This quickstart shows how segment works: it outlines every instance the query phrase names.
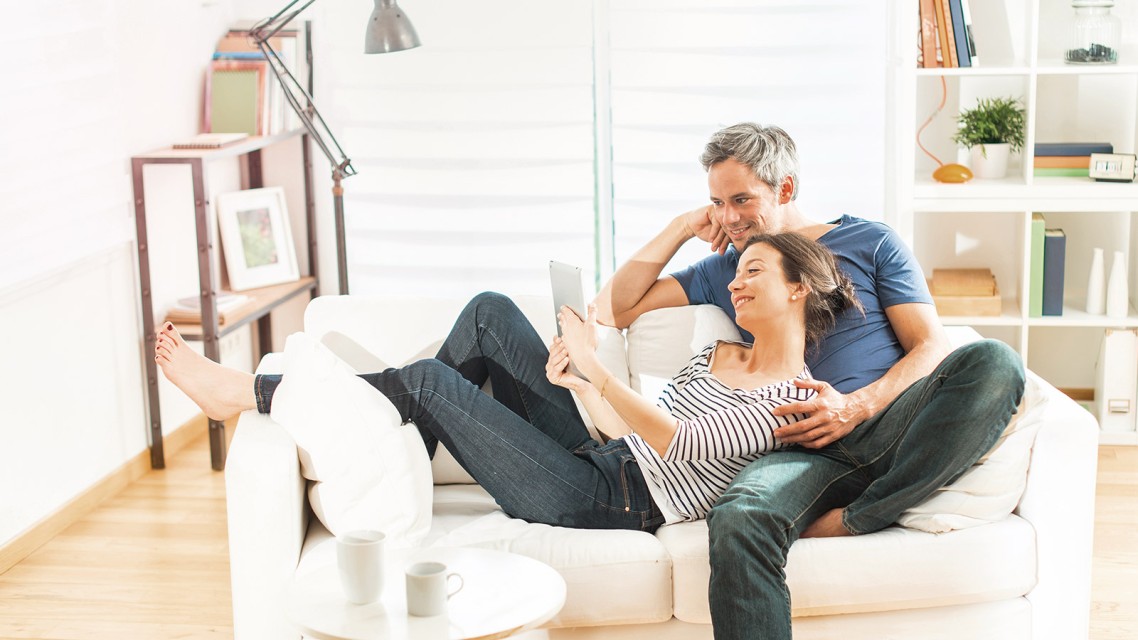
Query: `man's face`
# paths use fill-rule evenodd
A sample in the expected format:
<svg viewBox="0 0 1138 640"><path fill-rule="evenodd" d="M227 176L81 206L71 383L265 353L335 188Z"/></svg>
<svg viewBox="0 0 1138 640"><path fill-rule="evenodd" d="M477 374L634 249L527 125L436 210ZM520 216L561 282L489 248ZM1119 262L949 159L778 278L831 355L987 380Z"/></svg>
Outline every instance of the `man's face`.
<svg viewBox="0 0 1138 640"><path fill-rule="evenodd" d="M774 233L780 231L783 224L778 194L765 183L756 177L749 167L730 158L714 165L709 169L708 178L711 202L714 206L714 214L737 250L741 251L750 236L761 233Z"/></svg>

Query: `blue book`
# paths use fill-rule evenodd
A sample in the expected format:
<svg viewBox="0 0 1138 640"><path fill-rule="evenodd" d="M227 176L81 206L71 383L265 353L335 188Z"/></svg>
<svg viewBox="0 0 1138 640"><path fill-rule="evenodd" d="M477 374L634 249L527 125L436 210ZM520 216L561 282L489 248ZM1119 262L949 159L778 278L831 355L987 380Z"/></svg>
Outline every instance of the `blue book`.
<svg viewBox="0 0 1138 640"><path fill-rule="evenodd" d="M1092 153L1114 153L1113 146L1110 142L1069 142L1065 143L1035 143L1034 156L1088 156Z"/></svg>
<svg viewBox="0 0 1138 640"><path fill-rule="evenodd" d="M1063 304L1065 261L1066 237L1063 229L1046 229L1044 237L1043 293L1042 300L1042 316L1063 316Z"/></svg>
<svg viewBox="0 0 1138 640"><path fill-rule="evenodd" d="M971 66L970 48L968 42L967 30L965 25L961 0L948 0L950 14L953 30L953 36L958 59L958 66L962 68Z"/></svg>

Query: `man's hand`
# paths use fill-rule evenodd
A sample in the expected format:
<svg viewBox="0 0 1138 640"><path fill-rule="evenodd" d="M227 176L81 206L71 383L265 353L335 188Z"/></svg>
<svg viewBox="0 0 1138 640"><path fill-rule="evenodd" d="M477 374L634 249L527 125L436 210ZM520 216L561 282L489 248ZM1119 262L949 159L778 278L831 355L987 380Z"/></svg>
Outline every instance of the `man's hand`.
<svg viewBox="0 0 1138 640"><path fill-rule="evenodd" d="M711 250L723 255L730 244L726 231L721 226L714 214L714 205L705 205L687 212L683 216L685 229L694 236L710 244Z"/></svg>
<svg viewBox="0 0 1138 640"><path fill-rule="evenodd" d="M795 379L796 387L816 390L816 395L809 401L791 403L777 407L773 410L774 415L806 414L808 418L775 430L774 435L784 442L797 444L809 448L821 448L838 440L847 435L858 425L869 417L860 403L852 396L842 394L824 381Z"/></svg>

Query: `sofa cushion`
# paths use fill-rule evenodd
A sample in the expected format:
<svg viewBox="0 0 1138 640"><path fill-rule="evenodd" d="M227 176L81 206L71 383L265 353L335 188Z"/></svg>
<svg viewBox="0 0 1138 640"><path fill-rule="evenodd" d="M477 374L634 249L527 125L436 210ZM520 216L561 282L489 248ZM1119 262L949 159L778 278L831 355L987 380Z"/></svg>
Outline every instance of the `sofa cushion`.
<svg viewBox="0 0 1138 640"><path fill-rule="evenodd" d="M336 534L360 528L385 531L393 548L418 544L430 529L432 492L429 464L422 439L414 425L403 425L395 408L379 392L357 376L325 346L300 332L287 338L282 381L274 396L271 415L296 441L303 476L312 482L308 494L314 513L329 530Z"/></svg>
<svg viewBox="0 0 1138 640"><path fill-rule="evenodd" d="M641 315L627 330L627 354L630 386L651 400L655 400L673 376L685 366L693 355L715 340L740 340L740 334L734 322L720 309L712 304L658 309Z"/></svg>
<svg viewBox="0 0 1138 640"><path fill-rule="evenodd" d="M993 448L953 483L938 490L927 500L903 512L898 522L904 526L929 532L938 533L999 521L1014 511L1025 489L1031 449L1038 431L1051 409L1051 397L1043 391L1044 382L1033 373L1028 372L1023 398L1017 411Z"/></svg>
<svg viewBox="0 0 1138 640"><path fill-rule="evenodd" d="M1036 583L1036 552L1034 531L1029 523L1013 514L994 524L937 535L896 527L856 537L798 540L791 548L786 569L795 617L922 608L1001 600L1025 595ZM707 522L699 521L663 526L656 535L672 557L675 617L688 622L709 623L708 590L710 574Z"/></svg>

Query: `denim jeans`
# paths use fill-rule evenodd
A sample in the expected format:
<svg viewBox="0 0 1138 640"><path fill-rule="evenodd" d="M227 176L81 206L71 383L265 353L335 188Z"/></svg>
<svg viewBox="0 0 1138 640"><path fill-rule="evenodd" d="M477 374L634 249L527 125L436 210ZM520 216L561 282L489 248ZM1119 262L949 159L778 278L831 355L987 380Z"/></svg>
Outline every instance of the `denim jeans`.
<svg viewBox="0 0 1138 640"><path fill-rule="evenodd" d="M1023 394L1025 375L1021 358L1004 343L986 340L961 347L948 356L930 375L913 384L884 409L838 441L818 450L798 448L772 453L753 462L740 473L709 514L711 579L709 595L715 639L761 638L765 640L791 640L791 606L784 569L789 548L807 526L832 508L845 507L842 524L853 534L876 531L894 523L900 514L958 477L992 447L1011 418Z"/></svg>
<svg viewBox="0 0 1138 640"><path fill-rule="evenodd" d="M440 441L510 516L533 522L576 528L654 530L664 522L631 451L622 439L602 445L590 437L568 390L549 383L544 373L549 351L528 320L507 297L486 292L474 298L461 313L436 358L361 376L393 403L404 421L415 422L432 458ZM267 413L280 376L256 376L257 409ZM493 397L482 392L481 387L488 380L492 383Z"/></svg>

